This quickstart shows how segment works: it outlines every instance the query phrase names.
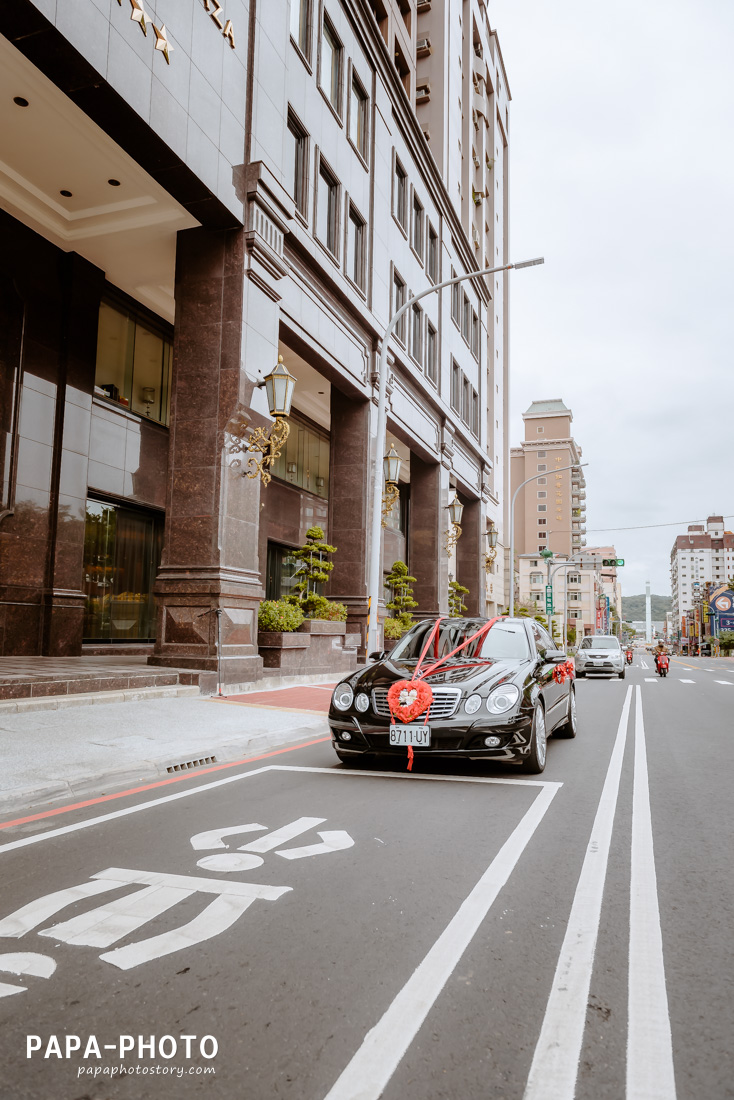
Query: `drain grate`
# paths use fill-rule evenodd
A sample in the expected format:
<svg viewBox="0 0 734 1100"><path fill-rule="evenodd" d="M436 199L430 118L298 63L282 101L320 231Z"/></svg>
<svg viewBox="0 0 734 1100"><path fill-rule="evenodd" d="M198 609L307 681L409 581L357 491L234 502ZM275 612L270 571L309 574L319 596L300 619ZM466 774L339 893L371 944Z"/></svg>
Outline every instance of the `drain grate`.
<svg viewBox="0 0 734 1100"><path fill-rule="evenodd" d="M217 762L216 756L207 756L205 757L184 762L167 767L167 773L176 773L192 769Z"/></svg>

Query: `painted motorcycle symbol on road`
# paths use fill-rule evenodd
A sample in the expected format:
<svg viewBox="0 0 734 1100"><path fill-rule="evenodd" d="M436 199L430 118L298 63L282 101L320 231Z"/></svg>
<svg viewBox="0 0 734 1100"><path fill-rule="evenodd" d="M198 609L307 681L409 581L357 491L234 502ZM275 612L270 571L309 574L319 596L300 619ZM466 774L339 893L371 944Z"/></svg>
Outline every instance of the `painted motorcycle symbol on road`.
<svg viewBox="0 0 734 1100"><path fill-rule="evenodd" d="M256 883L111 867L93 874L89 881L41 897L0 920L0 937L19 938L37 929L62 910L78 901L134 885L142 887L68 920L41 929L37 935L73 945L109 948L194 894L212 895L212 900L188 923L154 936L104 952L98 957L124 971L206 941L228 930L255 901L276 901L293 887L262 885ZM302 817L272 832L259 823L236 825L198 833L189 840L194 851L216 851L197 860L197 866L210 872L233 874L261 867L268 852L290 861L335 853L353 846L355 841L344 830L319 832L320 842L289 848L282 846L325 821L321 818ZM51 957L36 952L0 954L0 972L49 978L57 965ZM224 839L257 832L266 832L230 853ZM0 998L24 991L27 987L0 982Z"/></svg>

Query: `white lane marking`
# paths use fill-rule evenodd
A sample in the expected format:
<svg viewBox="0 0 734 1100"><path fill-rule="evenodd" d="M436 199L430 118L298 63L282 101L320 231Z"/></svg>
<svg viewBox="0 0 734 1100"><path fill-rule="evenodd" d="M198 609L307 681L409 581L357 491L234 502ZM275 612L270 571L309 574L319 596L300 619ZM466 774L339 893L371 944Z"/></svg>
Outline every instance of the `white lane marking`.
<svg viewBox="0 0 734 1100"><path fill-rule="evenodd" d="M627 691L608 768L575 894L540 1034L534 1055L523 1100L573 1100L584 1031L612 832L626 742L632 690L631 685Z"/></svg>
<svg viewBox="0 0 734 1100"><path fill-rule="evenodd" d="M627 1076L626 1100L676 1100L671 1029L665 980L662 937L656 877L647 761L641 690L638 685L636 694L634 772L632 818L628 1003Z"/></svg>
<svg viewBox="0 0 734 1100"><path fill-rule="evenodd" d="M325 775L335 775L349 778L355 776L425 782L429 781L471 783L487 785L532 786L547 787L549 783L516 778L489 778L465 776L437 776L414 773L389 773L350 769L346 771L332 767L304 767L289 765L269 765L213 781L175 793L43 832L0 845L0 853L14 850L72 833L109 821L118 819L233 783L274 771L314 772ZM560 788L562 783L552 784Z"/></svg>
<svg viewBox="0 0 734 1100"><path fill-rule="evenodd" d="M161 885L157 883L113 901L42 930L37 934L54 939L61 943L106 948L135 931L154 918L163 914L193 894L194 890Z"/></svg>
<svg viewBox="0 0 734 1100"><path fill-rule="evenodd" d="M692 684L696 682L693 680L680 678L679 682L688 684Z"/></svg>
<svg viewBox="0 0 734 1100"><path fill-rule="evenodd" d="M715 682L719 684L721 684L729 686L734 686L731 681L726 681L716 680Z"/></svg>
<svg viewBox="0 0 734 1100"><path fill-rule="evenodd" d="M643 669L647 669L650 667L647 662L641 660L640 663L640 667Z"/></svg>
<svg viewBox="0 0 734 1100"><path fill-rule="evenodd" d="M276 854L286 859L292 860L310 857L348 849L354 846L354 840L345 830L317 832L322 839L321 843L316 843L298 848L277 851Z"/></svg>
<svg viewBox="0 0 734 1100"><path fill-rule="evenodd" d="M558 788L555 784L546 784L532 805L437 940L382 1017L366 1036L362 1044L328 1093L325 1100L378 1100L432 1007L542 820Z"/></svg>

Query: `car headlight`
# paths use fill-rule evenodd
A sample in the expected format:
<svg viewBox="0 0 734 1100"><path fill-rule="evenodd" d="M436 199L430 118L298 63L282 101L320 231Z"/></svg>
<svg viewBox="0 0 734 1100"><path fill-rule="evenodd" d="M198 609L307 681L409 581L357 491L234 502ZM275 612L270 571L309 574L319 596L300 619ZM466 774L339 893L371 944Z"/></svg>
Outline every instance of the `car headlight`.
<svg viewBox="0 0 734 1100"><path fill-rule="evenodd" d="M342 684L335 689L332 700L335 707L340 710L347 711L352 704L354 696L352 689L348 684Z"/></svg>
<svg viewBox="0 0 734 1100"><path fill-rule="evenodd" d="M363 693L359 693L356 697L355 702L355 707L359 713L363 713L367 711L369 706L369 698L367 694Z"/></svg>
<svg viewBox="0 0 734 1100"><path fill-rule="evenodd" d="M513 684L502 685L491 692L487 699L487 708L490 713L497 714L505 713L515 706L519 699L520 695L519 689Z"/></svg>
<svg viewBox="0 0 734 1100"><path fill-rule="evenodd" d="M464 703L466 713L471 714L475 713L480 708L482 700L480 695L475 693L469 696Z"/></svg>

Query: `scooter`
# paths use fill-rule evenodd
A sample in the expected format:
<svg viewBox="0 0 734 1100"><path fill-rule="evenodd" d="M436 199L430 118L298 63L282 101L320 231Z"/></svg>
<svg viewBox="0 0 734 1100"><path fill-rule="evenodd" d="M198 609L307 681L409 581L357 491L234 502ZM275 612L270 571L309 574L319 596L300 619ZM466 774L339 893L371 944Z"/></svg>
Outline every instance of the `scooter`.
<svg viewBox="0 0 734 1100"><path fill-rule="evenodd" d="M626 652L626 661L628 665L631 665L633 661L633 652L630 648Z"/></svg>
<svg viewBox="0 0 734 1100"><path fill-rule="evenodd" d="M661 677L666 677L668 672L669 664L669 658L667 654L658 654L656 657L656 670Z"/></svg>

